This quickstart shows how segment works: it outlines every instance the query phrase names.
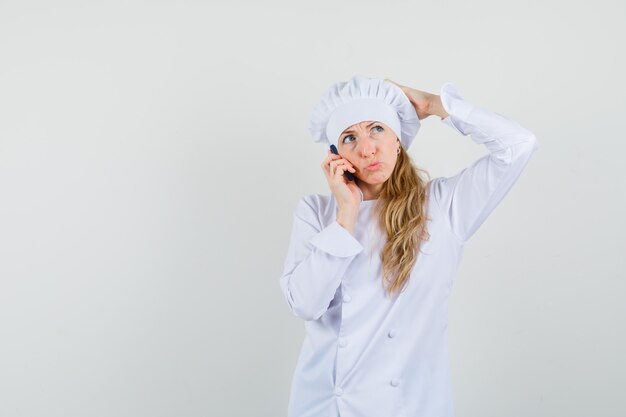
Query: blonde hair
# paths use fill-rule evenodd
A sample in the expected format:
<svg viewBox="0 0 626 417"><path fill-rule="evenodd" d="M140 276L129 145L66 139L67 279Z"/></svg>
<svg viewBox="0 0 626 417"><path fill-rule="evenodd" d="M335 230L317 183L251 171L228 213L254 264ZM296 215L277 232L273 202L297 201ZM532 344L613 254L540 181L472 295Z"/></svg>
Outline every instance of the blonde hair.
<svg viewBox="0 0 626 417"><path fill-rule="evenodd" d="M409 279L411 271L415 263L423 241L429 240L430 236L426 223L431 219L427 217L427 190L430 179L429 174L413 164L409 156L401 146L401 150L393 171L389 179L385 181L375 206L375 210L378 215L379 226L386 234L387 239L381 252L381 257L383 273L382 285L384 290L389 294L401 292ZM428 177L428 182L420 177L420 173L424 173Z"/></svg>

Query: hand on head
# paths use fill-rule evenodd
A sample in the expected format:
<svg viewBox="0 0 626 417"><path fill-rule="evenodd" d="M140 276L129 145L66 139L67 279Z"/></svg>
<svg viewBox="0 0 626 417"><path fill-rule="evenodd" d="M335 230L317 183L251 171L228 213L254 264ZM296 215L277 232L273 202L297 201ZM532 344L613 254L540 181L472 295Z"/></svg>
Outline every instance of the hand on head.
<svg viewBox="0 0 626 417"><path fill-rule="evenodd" d="M415 109L419 119L423 119L431 115L430 108L431 102L434 95L423 91L412 88L407 86L401 85L389 79L385 79L385 81L389 82L399 87L405 94Z"/></svg>

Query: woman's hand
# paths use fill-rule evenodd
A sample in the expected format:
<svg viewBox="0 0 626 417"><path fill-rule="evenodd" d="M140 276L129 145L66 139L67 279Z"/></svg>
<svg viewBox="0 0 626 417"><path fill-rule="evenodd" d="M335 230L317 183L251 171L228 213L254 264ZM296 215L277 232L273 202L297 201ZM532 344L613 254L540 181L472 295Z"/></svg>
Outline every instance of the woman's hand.
<svg viewBox="0 0 626 417"><path fill-rule="evenodd" d="M437 115L443 119L448 116L448 114L443 107L440 96L405 86L399 84L389 79L384 79L387 81L398 86L405 94L415 109L420 120L432 115Z"/></svg>
<svg viewBox="0 0 626 417"><path fill-rule="evenodd" d="M354 181L350 181L345 177L344 172L348 171L354 174L356 171L350 162L338 155L333 154L329 149L327 156L321 165L328 182L330 188L339 206L339 211L344 213L357 214L362 196L361 191Z"/></svg>

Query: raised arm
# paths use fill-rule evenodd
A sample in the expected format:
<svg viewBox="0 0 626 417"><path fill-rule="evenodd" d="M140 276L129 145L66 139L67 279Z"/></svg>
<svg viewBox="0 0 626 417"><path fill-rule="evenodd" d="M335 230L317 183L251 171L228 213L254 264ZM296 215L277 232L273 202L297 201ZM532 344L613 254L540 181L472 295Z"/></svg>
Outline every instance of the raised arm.
<svg viewBox="0 0 626 417"><path fill-rule="evenodd" d="M440 177L433 180L432 189L435 200L444 214L454 235L463 244L473 235L508 192L521 174L532 154L538 147L534 134L516 122L503 115L488 110L465 101L452 83L445 83L442 87L438 99L448 116L442 115L442 122L452 127L465 136L470 135L475 143L484 145L489 152L456 175L449 177Z"/></svg>
<svg viewBox="0 0 626 417"><path fill-rule="evenodd" d="M347 230L335 221L324 227L321 226L318 214L319 210L319 201L313 196L306 196L300 199L295 210L290 241L284 267L284 271L280 279L280 287L292 312L297 316L305 320L315 320L322 316L327 309L341 283L342 278L350 263L363 248L359 241Z"/></svg>

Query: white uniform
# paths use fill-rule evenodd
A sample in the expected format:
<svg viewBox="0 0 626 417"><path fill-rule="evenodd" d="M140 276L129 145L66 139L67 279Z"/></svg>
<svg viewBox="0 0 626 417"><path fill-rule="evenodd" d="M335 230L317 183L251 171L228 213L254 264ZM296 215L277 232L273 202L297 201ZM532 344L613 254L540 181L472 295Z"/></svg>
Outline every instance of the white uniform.
<svg viewBox="0 0 626 417"><path fill-rule="evenodd" d="M287 417L452 417L454 412L447 348L447 304L453 281L465 244L515 183L537 146L535 136L513 120L465 101L452 83L444 83L440 93L444 107L450 116L441 121L488 148L488 153L453 177L436 177L430 182L427 214L432 219L428 226L430 240L423 243L406 288L400 295L386 297L383 290L380 252L384 243L383 235L376 226L372 211L375 200L361 201L354 236L336 222L337 205L333 195L307 195L300 199L295 210L291 237L280 286L291 311L304 321L306 334L294 373Z"/></svg>

